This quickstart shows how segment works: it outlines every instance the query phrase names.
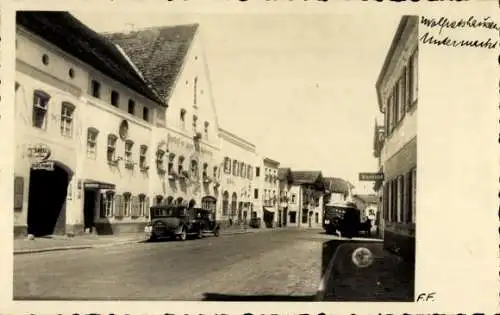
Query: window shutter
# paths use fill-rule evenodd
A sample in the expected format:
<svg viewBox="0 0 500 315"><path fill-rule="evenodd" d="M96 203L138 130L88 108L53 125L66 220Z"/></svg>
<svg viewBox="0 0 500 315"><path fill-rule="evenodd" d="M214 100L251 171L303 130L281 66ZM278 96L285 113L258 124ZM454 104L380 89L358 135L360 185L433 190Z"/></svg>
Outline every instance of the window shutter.
<svg viewBox="0 0 500 315"><path fill-rule="evenodd" d="M14 184L14 210L17 211L22 211L23 205L24 185L24 177L18 176L19 177L15 177Z"/></svg>
<svg viewBox="0 0 500 315"><path fill-rule="evenodd" d="M121 195L115 195L115 202L114 215L118 217L122 217L123 215L123 196Z"/></svg>

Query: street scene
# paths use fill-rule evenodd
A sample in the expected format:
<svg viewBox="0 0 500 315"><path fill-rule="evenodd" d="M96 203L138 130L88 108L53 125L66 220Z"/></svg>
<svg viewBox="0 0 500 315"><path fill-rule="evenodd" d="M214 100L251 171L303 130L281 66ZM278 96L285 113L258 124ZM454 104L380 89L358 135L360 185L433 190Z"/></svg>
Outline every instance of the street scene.
<svg viewBox="0 0 500 315"><path fill-rule="evenodd" d="M416 166L416 112L418 96L418 16L396 16L383 21L368 34L362 27L363 18L340 17L170 15L155 13L142 18L125 14L111 22L105 12L17 11L16 16L15 148L14 191L14 300L138 300L241 301L414 301L415 270ZM330 38L342 38L345 45L337 45ZM365 58L364 52L369 49L373 58Z"/></svg>

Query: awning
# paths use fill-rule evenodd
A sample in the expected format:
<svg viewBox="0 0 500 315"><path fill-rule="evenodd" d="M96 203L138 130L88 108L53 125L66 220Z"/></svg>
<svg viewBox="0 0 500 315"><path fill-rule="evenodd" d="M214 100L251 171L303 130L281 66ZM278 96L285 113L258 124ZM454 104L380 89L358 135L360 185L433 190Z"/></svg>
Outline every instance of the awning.
<svg viewBox="0 0 500 315"><path fill-rule="evenodd" d="M111 183L102 182L88 179L87 179L85 180L84 181L84 188L104 189L109 189L113 190L116 189L116 185Z"/></svg>

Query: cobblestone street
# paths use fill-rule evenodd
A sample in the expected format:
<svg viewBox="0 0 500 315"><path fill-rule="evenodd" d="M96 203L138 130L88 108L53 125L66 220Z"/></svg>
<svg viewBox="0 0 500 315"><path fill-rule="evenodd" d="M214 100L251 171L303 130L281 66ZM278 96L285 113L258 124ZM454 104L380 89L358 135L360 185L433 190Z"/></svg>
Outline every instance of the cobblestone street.
<svg viewBox="0 0 500 315"><path fill-rule="evenodd" d="M141 299L182 300L216 300L225 295L237 296L241 299L251 296L276 296L277 300L293 296L306 298L316 294L321 276L321 266L322 244L331 237L322 234L320 230L291 230L282 231L209 237L199 240L191 240L184 242L164 242L123 244L111 247L17 255L14 259L14 299Z"/></svg>

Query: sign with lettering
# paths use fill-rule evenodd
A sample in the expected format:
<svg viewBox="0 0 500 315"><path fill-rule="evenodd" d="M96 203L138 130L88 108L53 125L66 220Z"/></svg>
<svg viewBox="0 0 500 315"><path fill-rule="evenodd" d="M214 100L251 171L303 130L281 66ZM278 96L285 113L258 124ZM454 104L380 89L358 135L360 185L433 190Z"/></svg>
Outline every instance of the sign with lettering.
<svg viewBox="0 0 500 315"><path fill-rule="evenodd" d="M359 180L362 181L380 181L384 180L384 173L359 173Z"/></svg>
<svg viewBox="0 0 500 315"><path fill-rule="evenodd" d="M33 163L32 168L34 170L42 170L53 171L54 169L54 162L52 161L41 161L39 162Z"/></svg>
<svg viewBox="0 0 500 315"><path fill-rule="evenodd" d="M28 156L34 160L34 162L46 161L51 155L51 151L50 147L42 143L40 143L34 145L30 147L28 147Z"/></svg>

